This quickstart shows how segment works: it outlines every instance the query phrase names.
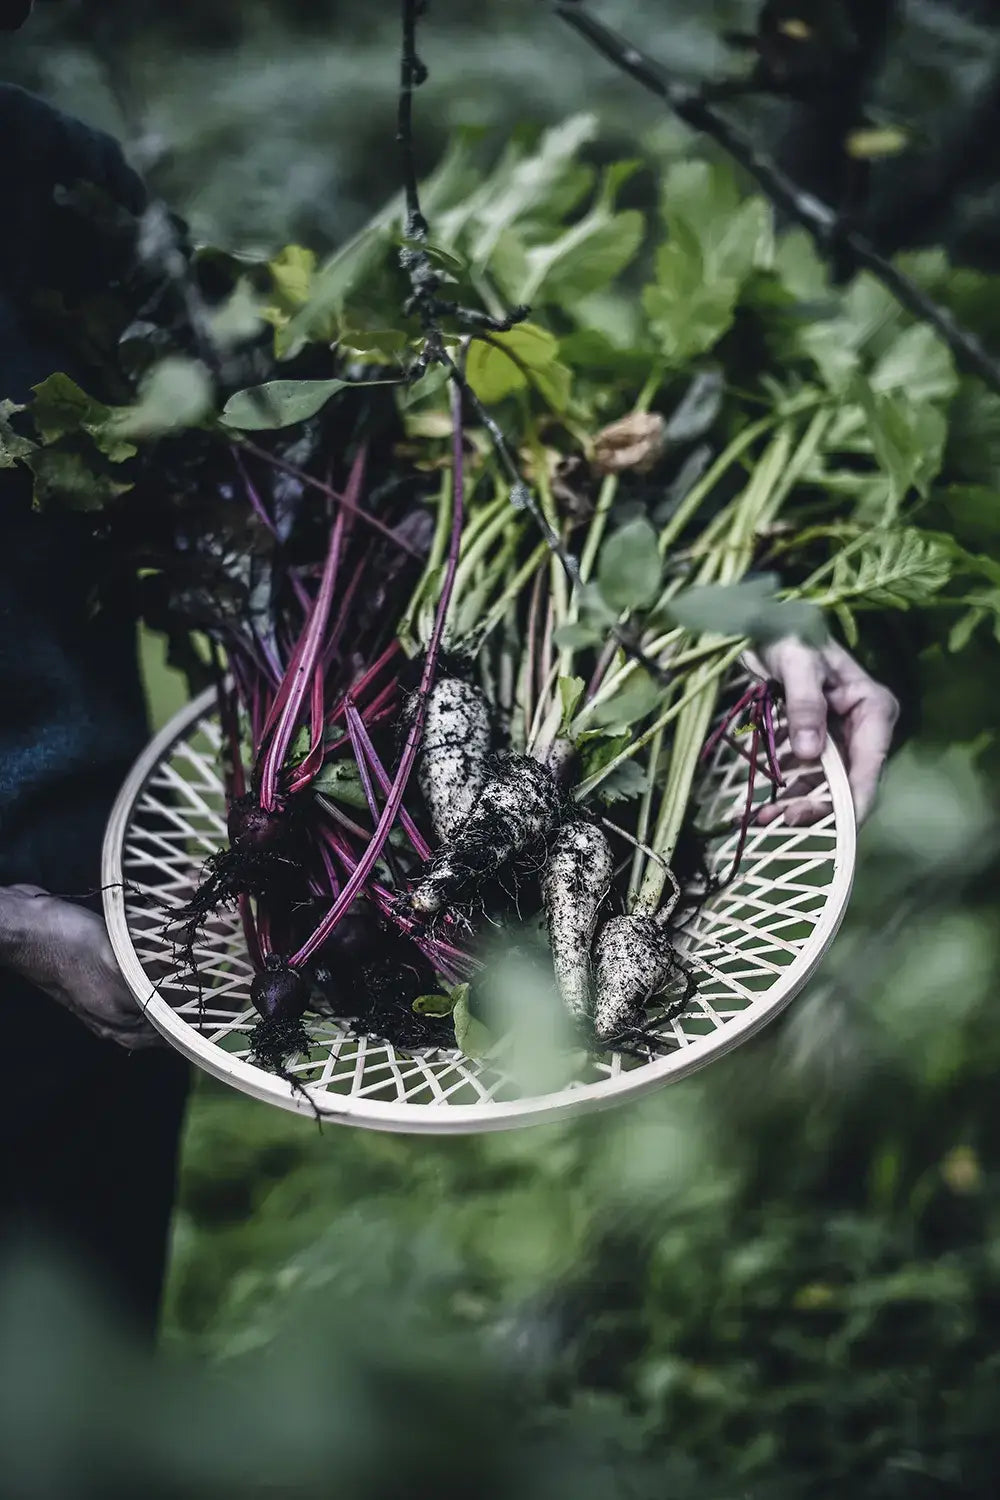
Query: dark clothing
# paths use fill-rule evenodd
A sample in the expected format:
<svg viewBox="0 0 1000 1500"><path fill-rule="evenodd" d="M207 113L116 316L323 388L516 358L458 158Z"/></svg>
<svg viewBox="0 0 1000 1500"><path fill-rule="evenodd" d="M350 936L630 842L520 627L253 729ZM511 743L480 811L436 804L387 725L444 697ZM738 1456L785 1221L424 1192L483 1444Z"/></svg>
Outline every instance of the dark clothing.
<svg viewBox="0 0 1000 1500"><path fill-rule="evenodd" d="M97 891L104 824L119 784L148 735L132 622L107 599L95 613L91 597L103 560L88 517L32 510L28 474L0 469L0 884L34 883L63 895ZM188 1069L171 1052L131 1054L97 1038L45 996L0 971L0 1041L6 1061L0 1100L0 1232L46 1233L63 1251L76 1252L144 1332L152 1333L159 1299ZM92 179L133 212L142 206L142 189L114 142L14 88L0 85L0 147L9 217L0 241L0 397L24 402L33 386L59 369L80 378L65 350L53 347L31 322L31 296L38 288L61 291L68 304L105 283L112 271L98 237L54 204L54 187Z"/></svg>

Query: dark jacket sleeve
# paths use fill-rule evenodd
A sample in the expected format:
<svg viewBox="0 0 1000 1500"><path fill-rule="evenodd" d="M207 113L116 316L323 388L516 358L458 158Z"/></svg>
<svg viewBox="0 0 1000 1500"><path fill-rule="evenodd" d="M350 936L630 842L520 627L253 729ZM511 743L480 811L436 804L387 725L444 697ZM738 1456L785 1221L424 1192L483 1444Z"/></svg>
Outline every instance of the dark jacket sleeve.
<svg viewBox="0 0 1000 1500"><path fill-rule="evenodd" d="M40 290L59 291L71 302L101 289L120 272L121 245L84 213L59 202L58 190L91 183L113 203L135 217L141 213L147 200L141 179L128 165L118 144L109 136L73 118L17 86L0 83L0 160L4 165L4 224L0 242L0 292L19 302Z"/></svg>

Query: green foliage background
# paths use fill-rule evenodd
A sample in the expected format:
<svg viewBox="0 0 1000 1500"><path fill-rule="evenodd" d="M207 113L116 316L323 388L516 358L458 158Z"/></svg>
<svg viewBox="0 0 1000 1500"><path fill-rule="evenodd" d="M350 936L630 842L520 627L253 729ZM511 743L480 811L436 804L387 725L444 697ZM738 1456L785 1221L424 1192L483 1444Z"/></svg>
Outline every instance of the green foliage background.
<svg viewBox="0 0 1000 1500"><path fill-rule="evenodd" d="M472 1140L416 1140L317 1127L200 1081L187 1133L164 1336L175 1365L154 1378L106 1343L106 1328L38 1268L22 1268L19 1299L0 1308L3 1446L17 1495L161 1494L390 1495L427 1490L456 1495L787 1497L849 1493L874 1497L993 1495L1000 1322L1000 1138L994 1084L1000 1053L994 1006L999 953L996 654L986 641L955 662L933 647L921 656L922 728L891 769L879 813L866 831L852 916L821 979L781 1024L731 1059L639 1106L569 1126ZM391 139L394 33L380 6L240 5L214 0L192 21L177 8L107 5L98 35L95 6L40 7L37 32L12 46L7 71L127 135L161 190L212 236L270 246L289 236L337 241L396 184ZM527 0L492 7L436 0L425 50L434 80L421 100L422 143L429 161L454 123L475 124L501 136L517 119L555 119L584 102L604 114L608 152L657 125L648 106L583 55ZM924 4L887 86L900 101L923 100L925 122L952 118L994 41L969 14ZM636 3L604 7L679 67L705 71L720 64L719 30L743 22L752 6ZM954 207L954 242L984 244L966 226L989 224L991 187ZM146 670L158 719L175 708L179 689L148 640ZM115 1394L68 1418L84 1372L99 1365ZM16 1350L28 1342L44 1378L32 1398ZM981 549L997 553L1000 508L983 507ZM92 49L102 36L118 99Z"/></svg>

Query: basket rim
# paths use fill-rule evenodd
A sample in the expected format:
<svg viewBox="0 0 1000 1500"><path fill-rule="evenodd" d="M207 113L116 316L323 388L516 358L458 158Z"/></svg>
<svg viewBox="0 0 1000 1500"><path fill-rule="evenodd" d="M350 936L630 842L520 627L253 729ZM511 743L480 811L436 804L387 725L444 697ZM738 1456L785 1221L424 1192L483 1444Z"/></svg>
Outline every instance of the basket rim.
<svg viewBox="0 0 1000 1500"><path fill-rule="evenodd" d="M315 1118L394 1133L447 1135L492 1131L555 1121L628 1103L688 1076L747 1041L781 1013L812 978L841 926L853 888L857 838L853 800L845 767L835 742L829 736L819 760L829 789L836 832L833 879L806 949L789 965L781 981L726 1026L641 1067L572 1089L507 1101L461 1105L420 1104L380 1101L339 1094L313 1084L302 1084L308 1098L284 1080L226 1052L176 1013L144 970L132 939L125 902L123 854L132 811L148 781L168 754L216 705L216 691L210 687L187 704L151 739L123 781L106 826L102 855L103 901L108 932L119 968L149 1021L173 1047L210 1075L261 1101Z"/></svg>

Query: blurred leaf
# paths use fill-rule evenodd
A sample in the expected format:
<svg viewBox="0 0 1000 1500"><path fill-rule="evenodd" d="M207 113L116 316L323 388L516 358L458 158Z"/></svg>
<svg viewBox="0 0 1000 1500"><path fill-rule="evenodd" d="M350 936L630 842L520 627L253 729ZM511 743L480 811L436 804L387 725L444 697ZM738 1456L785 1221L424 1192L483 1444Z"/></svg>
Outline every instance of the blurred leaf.
<svg viewBox="0 0 1000 1500"><path fill-rule="evenodd" d="M575 169L575 160L581 147L595 136L598 122L594 114L579 114L546 132L530 155L502 162L476 205L476 231L471 241L471 258L483 266L490 260L499 234L520 220L540 211L567 211L589 182L589 174ZM563 191L568 184L571 192Z"/></svg>
<svg viewBox="0 0 1000 1500"><path fill-rule="evenodd" d="M649 608L656 601L661 587L662 568L655 531L648 521L640 517L615 532L604 544L599 554L597 583L604 601L614 611Z"/></svg>
<svg viewBox="0 0 1000 1500"><path fill-rule="evenodd" d="M683 444L692 442L704 436L716 421L722 409L724 394L724 378L721 370L715 369L700 372L694 376L683 398L671 414L666 425L665 439L668 444Z"/></svg>
<svg viewBox="0 0 1000 1500"><path fill-rule="evenodd" d="M559 648L573 651L600 644L601 634L596 628L579 622L575 622L557 628L553 635L554 642Z"/></svg>
<svg viewBox="0 0 1000 1500"><path fill-rule="evenodd" d="M896 156L907 149L910 143L909 134L899 126L885 126L881 127L855 129L848 134L846 142L847 154L857 160L875 160Z"/></svg>
<svg viewBox="0 0 1000 1500"><path fill-rule="evenodd" d="M468 1003L469 985L461 985L454 993L453 1017L456 1045L463 1054L472 1060L479 1061L486 1057L494 1045L494 1039L485 1026L470 1013Z"/></svg>
<svg viewBox="0 0 1000 1500"><path fill-rule="evenodd" d="M44 445L55 443L66 437L84 433L90 436L98 448L115 463L134 456L136 449L118 434L109 430L112 414L111 408L89 396L69 377L62 373L55 373L33 388L32 419Z"/></svg>
<svg viewBox="0 0 1000 1500"><path fill-rule="evenodd" d="M930 405L916 406L903 396L877 394L865 380L857 379L851 387L865 414L869 434L878 463L889 479L889 513L886 519L893 519L908 491L914 487L922 494L926 494L940 467L947 427L944 417Z"/></svg>
<svg viewBox="0 0 1000 1500"><path fill-rule="evenodd" d="M109 502L129 491L132 485L114 479L95 467L78 451L57 446L37 447L25 460L34 475L34 503L36 509L43 509L53 503L84 512L100 510Z"/></svg>
<svg viewBox="0 0 1000 1500"><path fill-rule="evenodd" d="M641 795L646 789L646 773L634 758L623 762L605 777L595 793L598 800L609 806L622 802L631 800Z"/></svg>
<svg viewBox="0 0 1000 1500"><path fill-rule="evenodd" d="M953 356L935 332L925 325L917 324L904 330L874 365L870 378L871 388L877 392L901 392L913 403L941 401L949 399L957 391L958 381Z"/></svg>
<svg viewBox="0 0 1000 1500"><path fill-rule="evenodd" d="M248 278L242 276L225 304L212 313L211 326L213 336L218 343L225 347L235 346L253 339L261 330L265 322L264 307Z"/></svg>
<svg viewBox="0 0 1000 1500"><path fill-rule="evenodd" d="M805 600L783 601L777 597L778 576L767 574L730 585L713 585L687 589L669 601L667 609L676 622L695 633L748 638L756 643L765 644L786 636L795 636L812 645L821 645L828 637L821 610Z"/></svg>
<svg viewBox="0 0 1000 1500"><path fill-rule="evenodd" d="M679 243L676 237L658 251L656 262L656 282L645 289L642 300L660 351L672 364L679 365L711 349L732 325L740 287L735 280L708 280L697 246Z"/></svg>
<svg viewBox="0 0 1000 1500"><path fill-rule="evenodd" d="M113 437L140 441L198 425L209 415L213 401L212 386L204 367L195 361L179 357L169 357L155 364L141 382L138 400L133 406L115 409L108 419L105 432Z"/></svg>

